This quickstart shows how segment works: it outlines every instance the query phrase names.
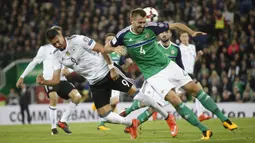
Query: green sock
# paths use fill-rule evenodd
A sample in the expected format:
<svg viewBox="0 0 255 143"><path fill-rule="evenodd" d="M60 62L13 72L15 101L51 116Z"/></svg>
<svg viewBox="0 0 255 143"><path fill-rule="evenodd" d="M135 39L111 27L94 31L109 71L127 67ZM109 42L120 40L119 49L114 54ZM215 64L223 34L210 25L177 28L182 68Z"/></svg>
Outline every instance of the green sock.
<svg viewBox="0 0 255 143"><path fill-rule="evenodd" d="M105 126L105 121L101 121L98 126Z"/></svg>
<svg viewBox="0 0 255 143"><path fill-rule="evenodd" d="M201 131L206 131L207 129L207 127L206 127L202 124L201 123L196 116L187 106L182 103L181 103L176 107L175 107L177 112L187 121L194 126L198 127Z"/></svg>
<svg viewBox="0 0 255 143"><path fill-rule="evenodd" d="M140 125L147 121L151 116L153 113L151 113L146 110L147 111L145 111L136 118L140 121Z"/></svg>
<svg viewBox="0 0 255 143"><path fill-rule="evenodd" d="M140 108L140 102L136 100L135 99L130 107L125 109L126 113L126 114L130 114L131 112Z"/></svg>
<svg viewBox="0 0 255 143"><path fill-rule="evenodd" d="M223 122L227 120L228 118L221 112L216 104L210 96L202 90L200 90L197 95L198 96L196 96L199 101L200 101L203 106L214 114Z"/></svg>

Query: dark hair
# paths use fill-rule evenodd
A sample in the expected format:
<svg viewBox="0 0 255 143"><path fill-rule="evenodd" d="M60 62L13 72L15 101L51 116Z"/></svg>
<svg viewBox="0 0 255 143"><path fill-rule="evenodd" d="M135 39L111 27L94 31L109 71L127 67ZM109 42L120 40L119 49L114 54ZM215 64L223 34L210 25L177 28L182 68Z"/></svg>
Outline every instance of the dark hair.
<svg viewBox="0 0 255 143"><path fill-rule="evenodd" d="M45 35L47 40L51 41L51 40L55 38L55 36L59 35L60 33L61 31L62 33L62 28L58 26L54 26L48 29L47 30Z"/></svg>
<svg viewBox="0 0 255 143"><path fill-rule="evenodd" d="M105 35L105 39L110 36L113 36L114 38L115 34L113 33L108 33Z"/></svg>
<svg viewBox="0 0 255 143"><path fill-rule="evenodd" d="M144 17L146 16L146 12L141 8L137 8L133 10L132 10L130 15L131 17L135 17L139 15L139 16Z"/></svg>

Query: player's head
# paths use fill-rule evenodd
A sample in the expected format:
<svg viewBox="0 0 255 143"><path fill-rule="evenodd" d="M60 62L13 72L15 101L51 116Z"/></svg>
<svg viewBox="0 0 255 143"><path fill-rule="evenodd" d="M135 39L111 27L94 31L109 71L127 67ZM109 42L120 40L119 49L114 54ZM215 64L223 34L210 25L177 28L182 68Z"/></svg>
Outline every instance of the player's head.
<svg viewBox="0 0 255 143"><path fill-rule="evenodd" d="M170 41L172 34L170 30L168 30L159 34L160 41L165 42L166 42Z"/></svg>
<svg viewBox="0 0 255 143"><path fill-rule="evenodd" d="M180 39L181 43L185 44L189 44L189 36L187 32L181 32L180 35Z"/></svg>
<svg viewBox="0 0 255 143"><path fill-rule="evenodd" d="M146 22L146 13L143 9L139 8L132 10L130 16L130 21L132 26L132 30L134 30L134 32L138 33L138 34L142 32L143 32Z"/></svg>
<svg viewBox="0 0 255 143"><path fill-rule="evenodd" d="M105 36L105 45L111 42L115 35L116 34L111 33L107 33Z"/></svg>
<svg viewBox="0 0 255 143"><path fill-rule="evenodd" d="M51 44L58 49L62 50L65 49L66 44L64 36L62 35L62 31L61 27L57 26L54 26L50 28L46 31L46 38L49 42Z"/></svg>

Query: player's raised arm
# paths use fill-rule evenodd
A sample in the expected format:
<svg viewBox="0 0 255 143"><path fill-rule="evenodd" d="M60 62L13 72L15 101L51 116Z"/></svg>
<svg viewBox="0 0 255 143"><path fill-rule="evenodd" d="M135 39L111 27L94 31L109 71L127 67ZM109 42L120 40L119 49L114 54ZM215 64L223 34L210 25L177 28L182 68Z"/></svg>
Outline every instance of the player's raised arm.
<svg viewBox="0 0 255 143"><path fill-rule="evenodd" d="M28 65L18 80L16 84L16 86L17 88L21 86L23 83L24 78L34 69L37 64L39 64L44 60L45 56L44 48L42 47L41 46L37 53L36 57L34 57L34 58Z"/></svg>
<svg viewBox="0 0 255 143"><path fill-rule="evenodd" d="M187 32L188 33L192 36L194 37L195 36L202 35L206 35L206 33L198 31L195 31L191 29L185 25L181 23L169 23L169 28L170 30L175 29Z"/></svg>

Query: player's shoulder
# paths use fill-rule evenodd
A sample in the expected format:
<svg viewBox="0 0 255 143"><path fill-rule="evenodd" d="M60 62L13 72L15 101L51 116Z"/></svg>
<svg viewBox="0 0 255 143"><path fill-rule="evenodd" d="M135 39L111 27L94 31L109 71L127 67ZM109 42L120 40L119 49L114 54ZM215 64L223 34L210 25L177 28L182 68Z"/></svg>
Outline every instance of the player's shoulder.
<svg viewBox="0 0 255 143"><path fill-rule="evenodd" d="M47 52L46 53L54 50L56 48L50 44L46 44L41 46L40 47L38 50L38 52L45 52L43 53Z"/></svg>
<svg viewBox="0 0 255 143"><path fill-rule="evenodd" d="M84 41L86 43L92 43L93 41L94 40L89 37L84 35L73 35L69 37L66 37L66 38L71 44L74 43L72 44L77 44L82 43L83 45Z"/></svg>
<svg viewBox="0 0 255 143"><path fill-rule="evenodd" d="M189 48L191 48L195 50L196 48L194 44L189 44L189 46L188 44Z"/></svg>
<svg viewBox="0 0 255 143"><path fill-rule="evenodd" d="M53 49L55 47L50 44L46 44L41 46L40 45L40 50L41 48L48 49Z"/></svg>
<svg viewBox="0 0 255 143"><path fill-rule="evenodd" d="M78 41L82 39L83 37L83 35L72 35L68 37L66 37L66 40L70 42L71 41Z"/></svg>
<svg viewBox="0 0 255 143"><path fill-rule="evenodd" d="M128 26L117 33L116 36L117 38L123 36L127 33L130 32L131 25L129 26Z"/></svg>
<svg viewBox="0 0 255 143"><path fill-rule="evenodd" d="M179 45L178 45L175 43L171 41L171 45L175 47L176 48L180 49Z"/></svg>

